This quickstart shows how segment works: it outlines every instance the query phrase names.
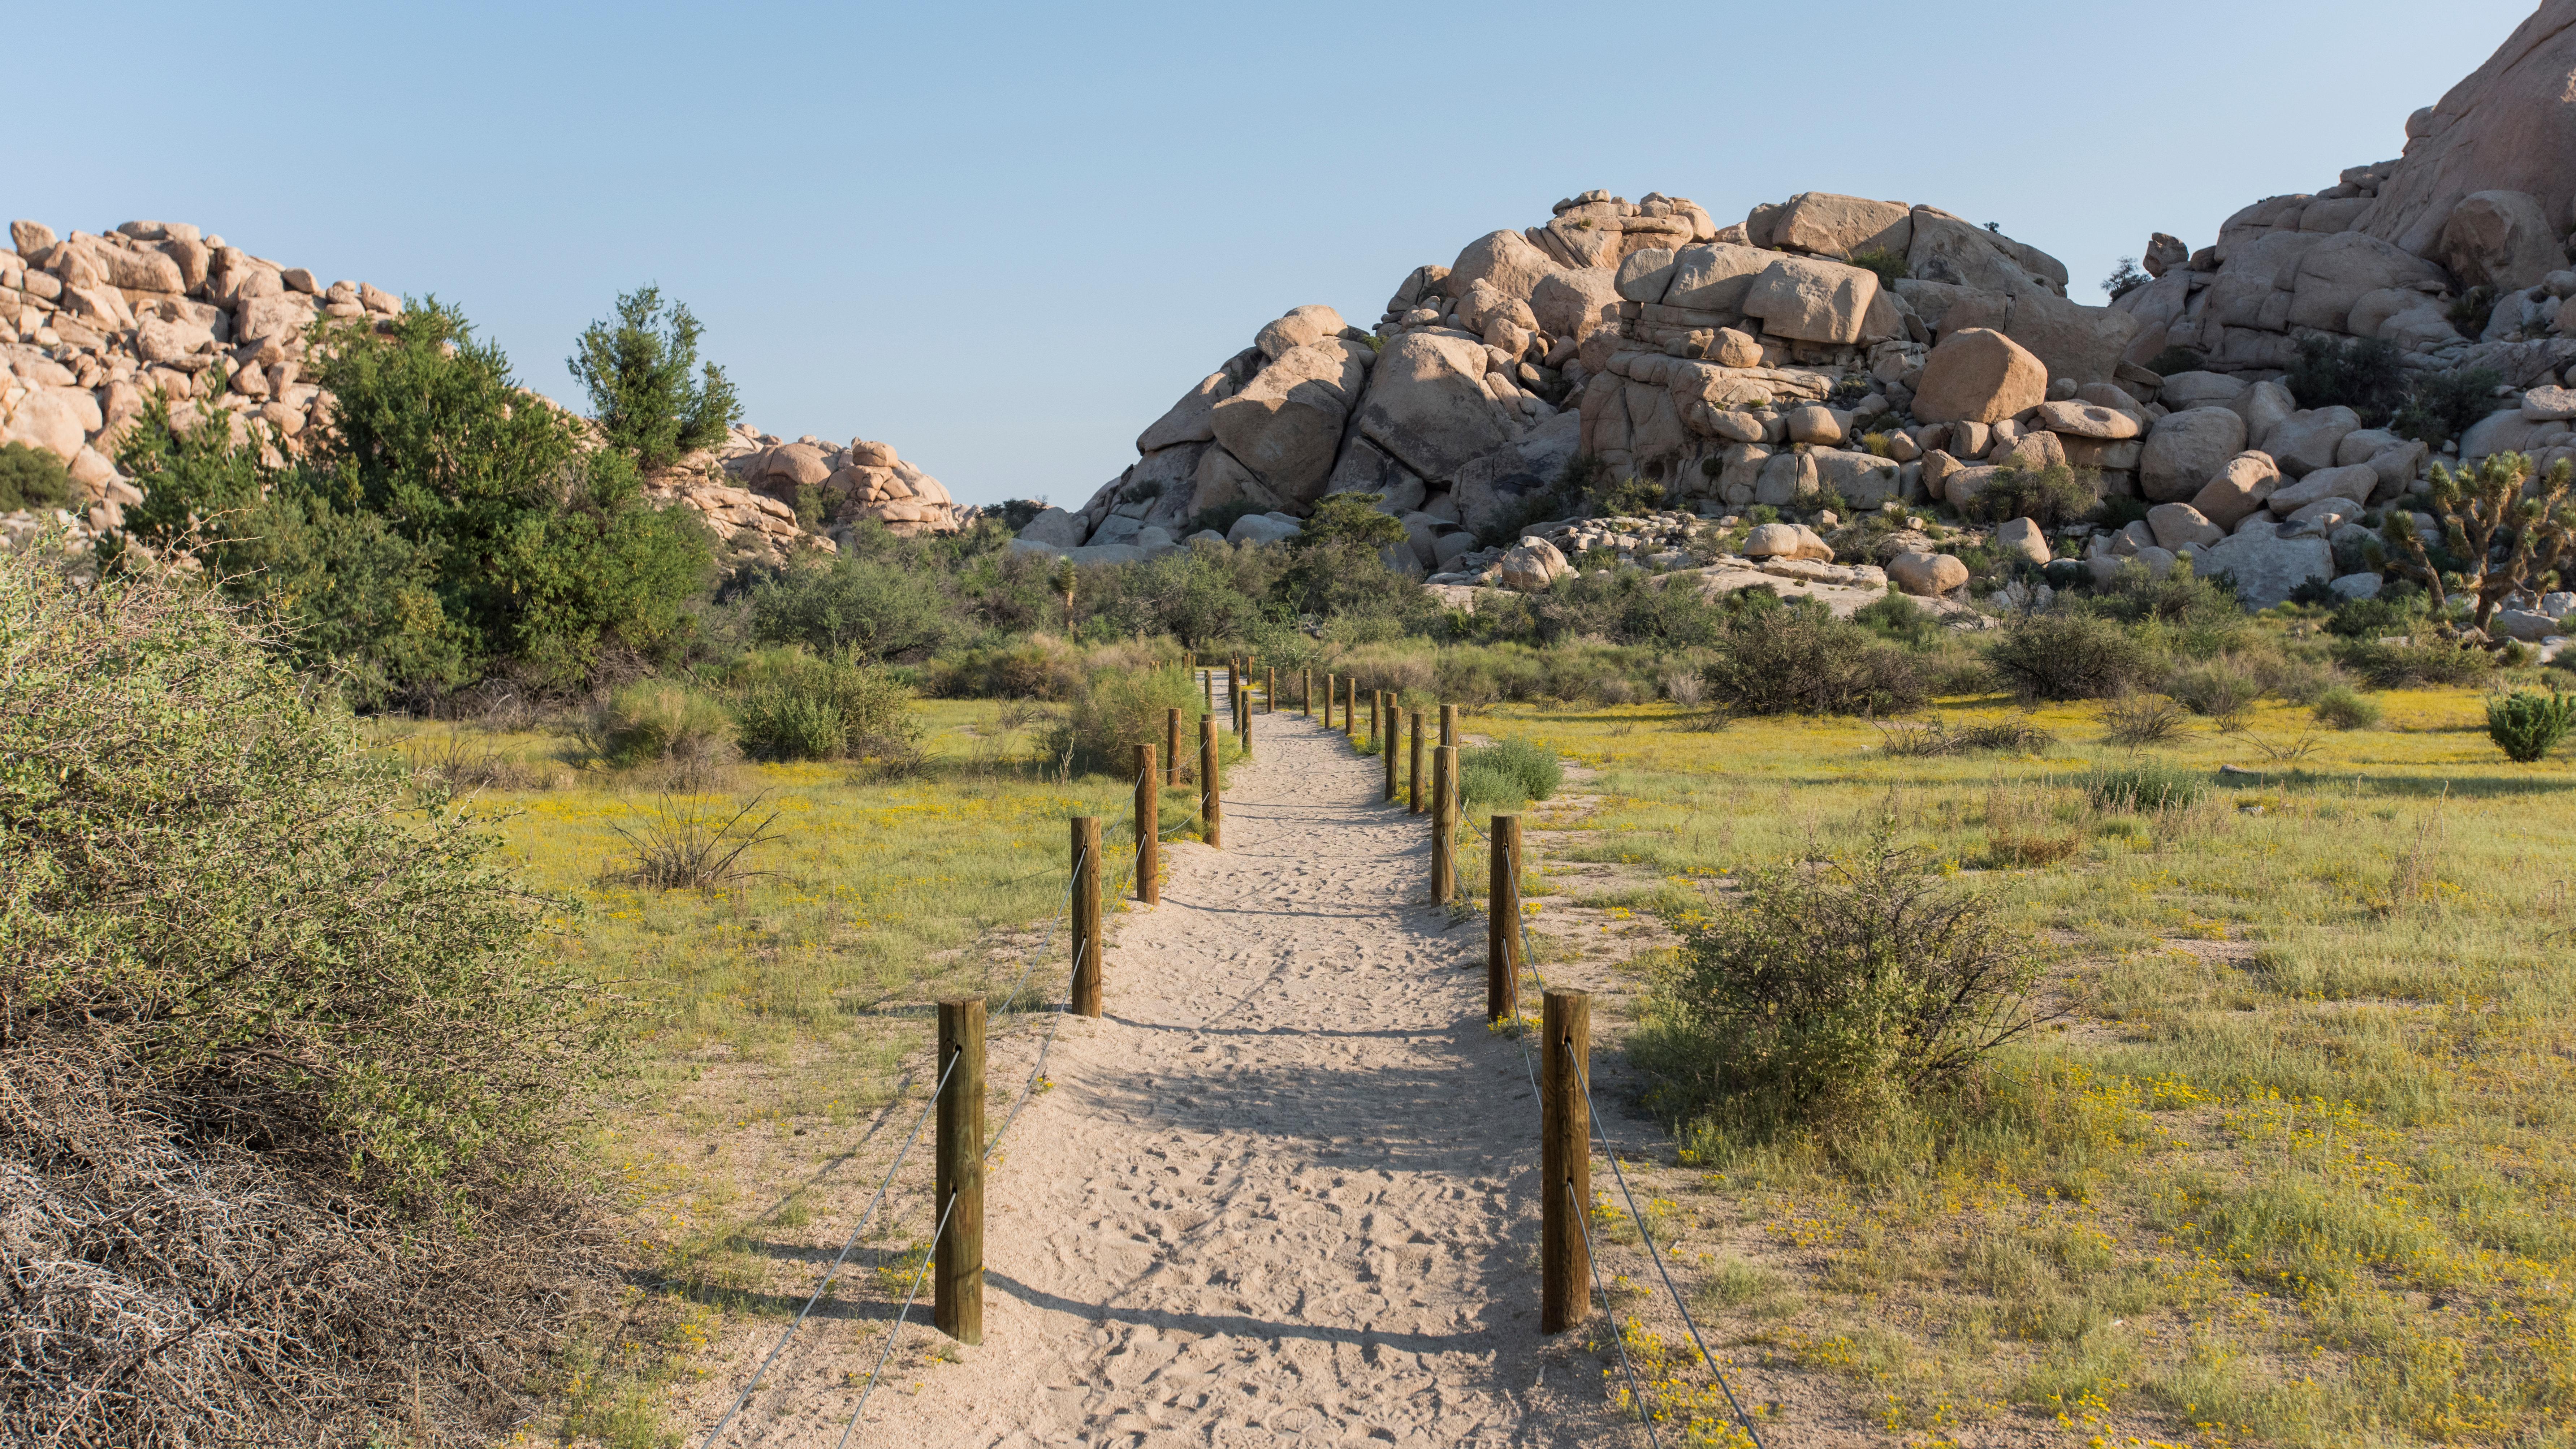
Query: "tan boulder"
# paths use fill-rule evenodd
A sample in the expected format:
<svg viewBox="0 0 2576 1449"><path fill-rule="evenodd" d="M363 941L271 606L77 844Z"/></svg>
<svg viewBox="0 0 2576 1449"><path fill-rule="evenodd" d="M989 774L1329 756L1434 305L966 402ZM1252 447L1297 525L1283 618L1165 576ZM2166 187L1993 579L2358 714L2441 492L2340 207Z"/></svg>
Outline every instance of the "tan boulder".
<svg viewBox="0 0 2576 1449"><path fill-rule="evenodd" d="M2435 245L2435 254L2466 286L2489 285L2499 293L2537 286L2549 273L2565 268L2568 261L2558 233L2543 215L2539 201L2525 191L2491 190L2474 193L2462 199L2445 222Z"/></svg>
<svg viewBox="0 0 2576 1449"><path fill-rule="evenodd" d="M1723 313L1745 313L1747 296L1760 275L1778 259L1777 254L1746 246L1718 242L1684 247L1674 253L1672 271L1661 301L1665 305L1699 311Z"/></svg>
<svg viewBox="0 0 2576 1449"><path fill-rule="evenodd" d="M1751 530L1743 547L1746 558L1802 559L1829 563L1833 557L1833 548L1805 524L1772 523L1758 526Z"/></svg>
<svg viewBox="0 0 2576 1449"><path fill-rule="evenodd" d="M95 398L89 391L75 387L38 387L30 390L7 419L7 430L14 439L54 453L67 464L77 458L89 435L102 427L105 421Z"/></svg>
<svg viewBox="0 0 2576 1449"><path fill-rule="evenodd" d="M1912 209L1905 204L1813 191L1793 196L1773 221L1773 243L1776 247L1845 259L1865 251L1881 251L1903 256L1911 245L1913 233Z"/></svg>
<svg viewBox="0 0 2576 1449"><path fill-rule="evenodd" d="M1993 542L2000 550L2039 565L2046 565L2053 555L2044 531L2035 520L2027 517L2019 517L2000 523L1993 535Z"/></svg>
<svg viewBox="0 0 2576 1449"><path fill-rule="evenodd" d="M2083 438L2111 441L2140 437L2144 430L2140 418L2128 410L2077 401L2055 401L2040 404L2037 425L2054 433Z"/></svg>
<svg viewBox="0 0 2576 1449"><path fill-rule="evenodd" d="M1966 565L1956 557L1946 554L1930 554L1909 551L1897 554L1885 566L1889 580L1907 594L1926 597L1945 595L1967 583L1970 575Z"/></svg>
<svg viewBox="0 0 2576 1449"><path fill-rule="evenodd" d="M2227 462L2245 449L2248 435L2246 419L2230 408L2202 407L2171 413L2153 424L2140 458L2140 487L2145 497L2154 502L2193 499Z"/></svg>
<svg viewBox="0 0 2576 1449"><path fill-rule="evenodd" d="M1482 382L1491 362L1482 344L1419 331L1390 338L1370 371L1367 388L1357 410L1359 431L1425 480L1449 480L1470 460L1490 452L1513 437L1515 430Z"/></svg>
<svg viewBox="0 0 2576 1449"><path fill-rule="evenodd" d="M2147 512L2146 521L2158 546L2178 552L2186 543L2207 548L2227 536L2227 530L2189 504L2176 502L2157 504Z"/></svg>
<svg viewBox="0 0 2576 1449"><path fill-rule="evenodd" d="M1966 328L1950 333L1928 354L1912 408L1917 418L1927 422L1997 422L2017 415L2044 402L2051 378L2039 358L1999 331L1986 328Z"/></svg>
<svg viewBox="0 0 2576 1449"><path fill-rule="evenodd" d="M1542 332L1558 337L1580 341L1602 326L1615 329L1619 318L1617 272L1606 267L1564 268L1543 277L1534 285L1527 303Z"/></svg>
<svg viewBox="0 0 2576 1449"><path fill-rule="evenodd" d="M2247 452L2228 460L2190 500L2190 506L2213 524L2228 531L2260 509L2280 484L2279 470L2268 453Z"/></svg>
<svg viewBox="0 0 2576 1449"><path fill-rule="evenodd" d="M1309 304L1295 308L1262 328L1255 338L1255 345L1266 357L1275 361L1292 349L1337 336L1344 330L1345 324L1340 314L1329 305Z"/></svg>
<svg viewBox="0 0 2576 1449"><path fill-rule="evenodd" d="M1210 424L1217 440L1279 497L1303 505L1320 497L1340 447L1344 425L1366 382L1367 370L1361 359L1369 350L1364 345L1337 338L1293 347L1252 379L1239 394L1213 405Z"/></svg>
<svg viewBox="0 0 2576 1449"><path fill-rule="evenodd" d="M1752 282L1741 308L1746 314L1763 320L1764 331L1772 336L1819 343L1848 344L1859 341L1880 286L1876 274L1861 268L1804 257L1783 257L1770 263Z"/></svg>
<svg viewBox="0 0 2576 1449"><path fill-rule="evenodd" d="M1526 592L1544 591L1556 579L1574 571L1564 554L1547 540L1532 536L1522 539L1519 544L1506 552L1500 561L1501 579L1505 586Z"/></svg>
<svg viewBox="0 0 2576 1449"><path fill-rule="evenodd" d="M2566 0L2547 0L2528 16L2477 70L2452 87L2438 103L2409 120L2406 154L2380 184L2376 200L2360 219L2358 228L2419 256L2432 254L2451 215L2470 195L2502 189L2534 196L2543 217L2563 228L2571 222L2570 203L2576 201L2576 8Z"/></svg>
<svg viewBox="0 0 2576 1449"><path fill-rule="evenodd" d="M1472 282L1483 280L1505 295L1527 301L1540 281L1565 268L1516 231L1496 231L1476 240L1463 249L1440 287L1451 297L1463 297Z"/></svg>
<svg viewBox="0 0 2576 1449"><path fill-rule="evenodd" d="M56 236L50 228L36 222L22 219L10 222L11 247L24 258L56 245Z"/></svg>

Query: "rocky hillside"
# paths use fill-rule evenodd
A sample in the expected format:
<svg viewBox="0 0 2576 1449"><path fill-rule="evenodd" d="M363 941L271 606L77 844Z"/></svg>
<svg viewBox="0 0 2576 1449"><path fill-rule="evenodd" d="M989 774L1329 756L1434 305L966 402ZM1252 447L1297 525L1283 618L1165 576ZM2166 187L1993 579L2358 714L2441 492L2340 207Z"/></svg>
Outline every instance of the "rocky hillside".
<svg viewBox="0 0 2576 1449"><path fill-rule="evenodd" d="M402 312L395 294L352 280L324 283L312 271L261 258L188 224L132 220L105 234L68 233L24 219L10 224L10 249L0 251L0 445L18 441L61 457L87 497L71 526L90 537L122 528L123 510L143 497L112 461L123 432L155 389L168 393L178 421L218 420L239 441L257 441L274 460L301 451L307 430L328 425L332 400L308 379L307 330L320 317L387 324ZM657 494L695 509L738 553L775 559L798 549L833 549L835 533L871 516L900 533L955 531L965 520L937 481L898 459L892 446L860 439L842 447L810 436L791 441L739 426L722 447L687 457L649 481ZM0 521L0 538L26 532L41 521L23 516Z"/></svg>
<svg viewBox="0 0 2576 1449"><path fill-rule="evenodd" d="M2549 0L2476 75L2407 120L2403 156L2349 169L2324 191L2271 197L2240 210L2201 248L2160 232L2145 247L2144 272L2106 307L2069 300L2067 268L2040 249L1932 206L1817 192L1759 205L1725 227L1692 200L1653 194L1634 202L1593 190L1558 203L1546 223L1477 237L1448 264L1416 267L1365 331L1323 306L1301 306L1270 322L1138 437L1138 459L1077 510L1050 509L1021 531L1022 545L1102 560L1155 553L1235 514L1231 537L1281 538L1328 492L1375 491L1412 532L1411 557L1436 584L1542 583L1548 572L1502 550L1575 455L1650 481L1701 516L1760 505L1793 511L1971 504L2005 464L2097 468L2109 493L2155 505L2147 522L2060 538L2059 548L2104 570L2134 556L2159 569L2186 555L2234 573L2250 602L2272 603L2312 577L2364 592L2361 515L2418 492L2434 458L2520 448L2546 465L2571 451L2571 421L2557 385L2576 358L2576 271L2569 270L2576 167L2576 0ZM2455 376L2492 371L2499 411L2440 449L2362 424L2351 407L2302 408L2281 380L2310 339L2386 342L2406 371ZM1908 565L1890 572L1937 585L1950 568Z"/></svg>

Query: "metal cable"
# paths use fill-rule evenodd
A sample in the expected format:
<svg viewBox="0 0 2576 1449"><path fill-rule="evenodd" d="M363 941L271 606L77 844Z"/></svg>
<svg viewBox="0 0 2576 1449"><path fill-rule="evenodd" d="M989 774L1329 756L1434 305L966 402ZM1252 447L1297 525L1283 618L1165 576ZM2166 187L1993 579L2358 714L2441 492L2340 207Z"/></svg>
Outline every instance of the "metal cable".
<svg viewBox="0 0 2576 1449"><path fill-rule="evenodd" d="M1572 1203L1574 1220L1581 1230L1585 1241L1587 1263L1594 1290L1601 1293L1605 1314L1609 1319L1614 1343L1635 1404L1649 1437L1650 1446L1660 1445L1653 1422L1630 1362L1609 1295L1601 1283L1586 1214L1586 1207L1575 1193L1573 1181L1566 1181L1567 1194Z"/></svg>
<svg viewBox="0 0 2576 1449"><path fill-rule="evenodd" d="M896 1319L890 1328L878 1361L873 1368L839 1444L840 1449L845 1449L903 1326L922 1279L935 1261L936 1248L955 1205L956 1198L952 1196L941 1217Z"/></svg>
<svg viewBox="0 0 2576 1449"><path fill-rule="evenodd" d="M1587 1118L1613 1168L1615 1178L1662 1281L1673 1298L1693 1342L1724 1393L1732 1409L1758 1449L1763 1449L1760 1436L1712 1355L1707 1350L1689 1310L1667 1270L1623 1172L1617 1154L1604 1133L1599 1132L1600 1117L1591 1096L1587 1074L1568 1041L1565 1049L1586 1104Z"/></svg>
<svg viewBox="0 0 2576 1449"><path fill-rule="evenodd" d="M952 1059L936 1084L898 1155L832 1264L797 1317L783 1330L779 1339L703 1443L702 1449L710 1449L745 1405L794 1334L818 1304L840 1270L885 1195L943 1092L956 1061Z"/></svg>

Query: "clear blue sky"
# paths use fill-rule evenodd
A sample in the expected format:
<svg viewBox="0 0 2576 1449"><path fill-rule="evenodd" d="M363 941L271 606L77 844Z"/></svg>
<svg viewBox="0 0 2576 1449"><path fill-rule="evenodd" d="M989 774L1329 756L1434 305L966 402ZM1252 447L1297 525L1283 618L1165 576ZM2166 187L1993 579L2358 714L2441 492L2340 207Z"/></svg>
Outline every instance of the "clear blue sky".
<svg viewBox="0 0 2576 1449"><path fill-rule="evenodd" d="M1811 188L1934 204L2005 230L2066 260L2080 297L2158 228L2204 246L2226 214L2261 196L2331 186L2342 167L2397 155L2405 116L2477 66L2532 8L2531 0L2175 0L2171 3L1848 3L1829 5L800 6L512 5L19 6L10 23L13 134L0 211L92 232L135 217L192 222L282 263L459 303L535 388L580 403L562 363L579 328L646 280L689 303L763 430L886 440L972 503L1039 494L1076 505L1133 459L1132 438L1174 398L1287 307L1320 300L1369 326L1404 273L1493 229L1542 223L1553 200L1589 187L1690 196L1725 223L1757 204Z"/></svg>

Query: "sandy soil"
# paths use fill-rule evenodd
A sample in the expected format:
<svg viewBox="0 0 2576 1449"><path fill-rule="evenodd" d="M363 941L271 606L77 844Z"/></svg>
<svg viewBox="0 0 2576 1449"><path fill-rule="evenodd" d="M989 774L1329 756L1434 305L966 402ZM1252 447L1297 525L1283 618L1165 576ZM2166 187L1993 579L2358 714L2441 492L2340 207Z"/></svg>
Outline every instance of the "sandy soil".
<svg viewBox="0 0 2576 1449"><path fill-rule="evenodd" d="M1315 725L1285 712L1256 719L1257 758L1235 772L1221 850L1167 844L1163 905L1125 917L1110 952L1104 1019L1067 1018L1047 1068L1054 1087L1033 1099L1002 1143L988 1190L986 1342L958 1348L915 1322L851 1443L912 1446L1368 1444L1476 1446L1644 1443L1642 1431L1611 1416L1582 1332L1545 1340L1537 1333L1536 1107L1519 1045L1484 1029L1482 917L1455 924L1427 902L1428 834L1421 819L1377 800L1381 767ZM726 1443L771 1446L837 1443L882 1332L862 1310L807 1326ZM1022 1062L1024 1051L995 1052L994 1081Z"/></svg>

